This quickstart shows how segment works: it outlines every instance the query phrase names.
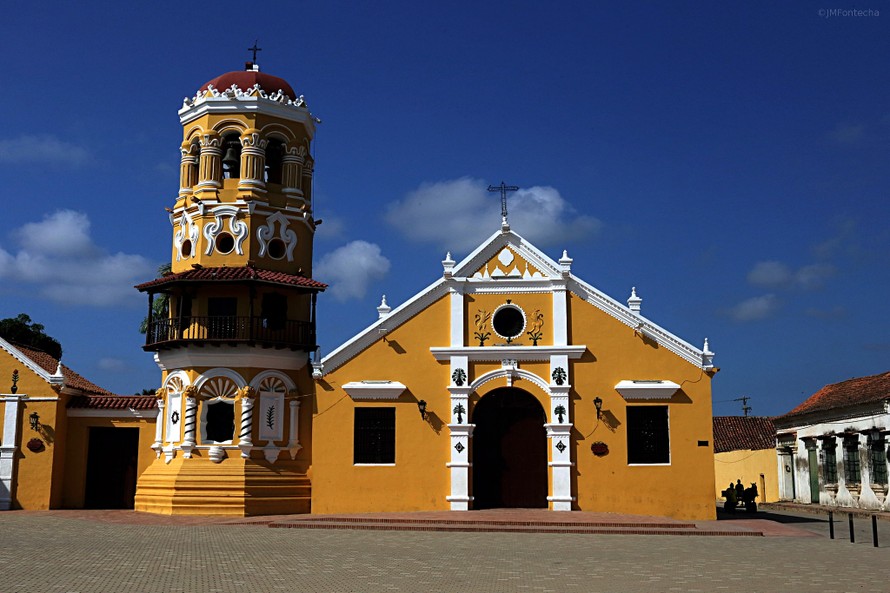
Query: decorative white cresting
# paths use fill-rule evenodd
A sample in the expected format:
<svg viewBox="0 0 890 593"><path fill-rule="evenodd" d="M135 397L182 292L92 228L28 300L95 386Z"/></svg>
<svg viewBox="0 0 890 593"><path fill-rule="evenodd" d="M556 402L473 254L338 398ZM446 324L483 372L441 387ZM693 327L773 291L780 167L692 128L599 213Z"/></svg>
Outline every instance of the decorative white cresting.
<svg viewBox="0 0 890 593"><path fill-rule="evenodd" d="M387 305L385 293L382 297L381 304L377 307L378 315L378 319L383 318L387 316L391 311L391 307Z"/></svg>
<svg viewBox="0 0 890 593"><path fill-rule="evenodd" d="M293 255L298 239L296 233L289 228L290 221L281 212L277 212L266 219L266 224L257 228L257 237L260 248L258 256L263 257L268 254L268 245L273 239L278 238L285 244L287 261L292 262L294 257ZM278 232L276 237L275 228L277 224Z"/></svg>
<svg viewBox="0 0 890 593"><path fill-rule="evenodd" d="M204 237L207 239L207 246L205 251L205 255L210 255L213 251L215 247L215 239L219 234L225 230L226 222L228 222L228 229L231 233L235 242L234 251L239 255L243 255L243 243L249 231L248 227L246 223L237 219L240 209L234 206L218 206L211 211L215 218L215 221L206 224L203 230Z"/></svg>
<svg viewBox="0 0 890 593"><path fill-rule="evenodd" d="M704 338L704 344L702 350L702 365L705 370L714 369L713 360L715 353L710 350L708 338Z"/></svg>
<svg viewBox="0 0 890 593"><path fill-rule="evenodd" d="M221 92L210 84L205 91L198 91L193 98L184 98L182 109L187 109L211 99L224 100L247 100L259 98L296 108L308 108L304 96L300 95L296 100L292 99L280 89L273 92L267 93L258 83L244 90L234 84Z"/></svg>
<svg viewBox="0 0 890 593"><path fill-rule="evenodd" d="M568 277L571 272L571 268L573 261L573 259L569 257L565 249L562 256L558 262L560 265L562 277Z"/></svg>
<svg viewBox="0 0 890 593"><path fill-rule="evenodd" d="M638 297L635 291L635 287L632 287L632 291L630 296L627 301L629 309L636 314L640 314L641 308L642 298Z"/></svg>
<svg viewBox="0 0 890 593"><path fill-rule="evenodd" d="M176 251L176 258L178 262L183 258L194 258L197 253L197 244L199 233L198 227L193 220L191 214L184 210L179 222L179 229L174 236L174 244ZM190 255L183 254L183 245L186 240L191 242Z"/></svg>

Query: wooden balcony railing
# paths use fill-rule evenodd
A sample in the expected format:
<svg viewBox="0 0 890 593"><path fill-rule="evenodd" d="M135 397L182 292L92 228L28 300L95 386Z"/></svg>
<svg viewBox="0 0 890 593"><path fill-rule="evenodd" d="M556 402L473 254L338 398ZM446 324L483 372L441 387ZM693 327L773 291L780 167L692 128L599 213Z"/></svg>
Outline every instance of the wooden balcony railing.
<svg viewBox="0 0 890 593"><path fill-rule="evenodd" d="M154 320L149 323L146 335L145 350L154 350L196 343L256 343L278 347L288 347L312 350L316 347L315 329L313 324L306 321L278 320L259 317L213 316L192 316L185 318L169 318Z"/></svg>

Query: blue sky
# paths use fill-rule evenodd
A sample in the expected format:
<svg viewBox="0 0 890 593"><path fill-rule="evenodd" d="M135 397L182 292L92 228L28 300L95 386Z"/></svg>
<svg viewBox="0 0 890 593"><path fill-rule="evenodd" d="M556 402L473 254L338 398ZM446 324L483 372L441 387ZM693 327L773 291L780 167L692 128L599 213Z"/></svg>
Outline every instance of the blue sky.
<svg viewBox="0 0 890 593"><path fill-rule="evenodd" d="M750 396L754 414L783 414L826 383L890 370L890 230L887 191L890 186L890 89L885 62L890 52L890 5L876 0L873 5L825 6L810 2L660 3L421 2L155 3L20 3L0 22L5 78L0 103L6 121L0 140L0 174L4 223L0 233L0 317L26 312L64 344L66 365L115 392L130 393L159 385L160 375L136 330L148 304L131 286L149 278L169 255L171 230L164 210L177 196L180 131L177 114L183 98L220 73L241 68L256 38L262 70L286 78L322 121L316 136L316 216L325 220L316 239L316 278L332 284L318 304L322 352L328 352L374 320L381 293L394 307L439 276L446 249L459 259L499 226L499 203L483 189L502 180L521 187L510 203L512 227L556 259L567 248L577 275L623 303L635 285L648 318L699 347L707 336L721 370L713 384L715 414L741 413L736 397ZM860 16L820 16L819 8L872 10Z"/></svg>

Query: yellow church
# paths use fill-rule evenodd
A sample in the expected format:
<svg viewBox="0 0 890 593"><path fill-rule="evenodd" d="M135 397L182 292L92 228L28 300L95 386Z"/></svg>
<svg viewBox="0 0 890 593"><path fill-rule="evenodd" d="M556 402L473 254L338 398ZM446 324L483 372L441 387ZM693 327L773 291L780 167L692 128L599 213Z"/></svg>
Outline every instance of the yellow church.
<svg viewBox="0 0 890 593"><path fill-rule="evenodd" d="M711 520L715 514L710 380L717 371L707 341L698 349L642 315L642 300L632 288L626 303L613 299L573 274L571 256L549 257L511 228L506 210L490 237L459 263L446 254L440 276L398 307L381 302L376 321L319 361L316 357L316 298L326 285L312 278L313 239L317 223L313 214L311 145L317 120L287 82L249 63L244 71L226 73L203 85L178 111L183 130L179 195L169 211L172 233L171 272L136 287L150 296L146 347L162 370L151 418L140 419L143 435L134 500L135 510L155 513L236 515L482 509L504 507L634 513ZM59 486L72 505L83 484L71 479Z"/></svg>

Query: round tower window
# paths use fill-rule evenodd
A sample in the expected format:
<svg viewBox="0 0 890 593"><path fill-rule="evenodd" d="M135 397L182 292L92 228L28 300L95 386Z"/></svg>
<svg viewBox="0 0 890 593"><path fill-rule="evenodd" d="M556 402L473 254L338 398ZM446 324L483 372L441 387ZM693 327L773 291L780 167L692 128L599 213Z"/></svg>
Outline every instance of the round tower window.
<svg viewBox="0 0 890 593"><path fill-rule="evenodd" d="M505 304L498 308L494 313L492 319L492 326L497 335L509 341L521 335L525 327L526 321L525 316L521 309L517 306L512 304Z"/></svg>
<svg viewBox="0 0 890 593"><path fill-rule="evenodd" d="M227 254L233 251L235 244L234 238L228 233L223 232L218 235L215 240L216 250L223 254Z"/></svg>
<svg viewBox="0 0 890 593"><path fill-rule="evenodd" d="M279 238L274 238L269 242L268 247L268 252L270 257L274 259L279 260L283 258L286 254L286 246L283 240Z"/></svg>
<svg viewBox="0 0 890 593"><path fill-rule="evenodd" d="M192 253L192 244L191 240L185 240L181 246L181 253L182 257L190 257Z"/></svg>

